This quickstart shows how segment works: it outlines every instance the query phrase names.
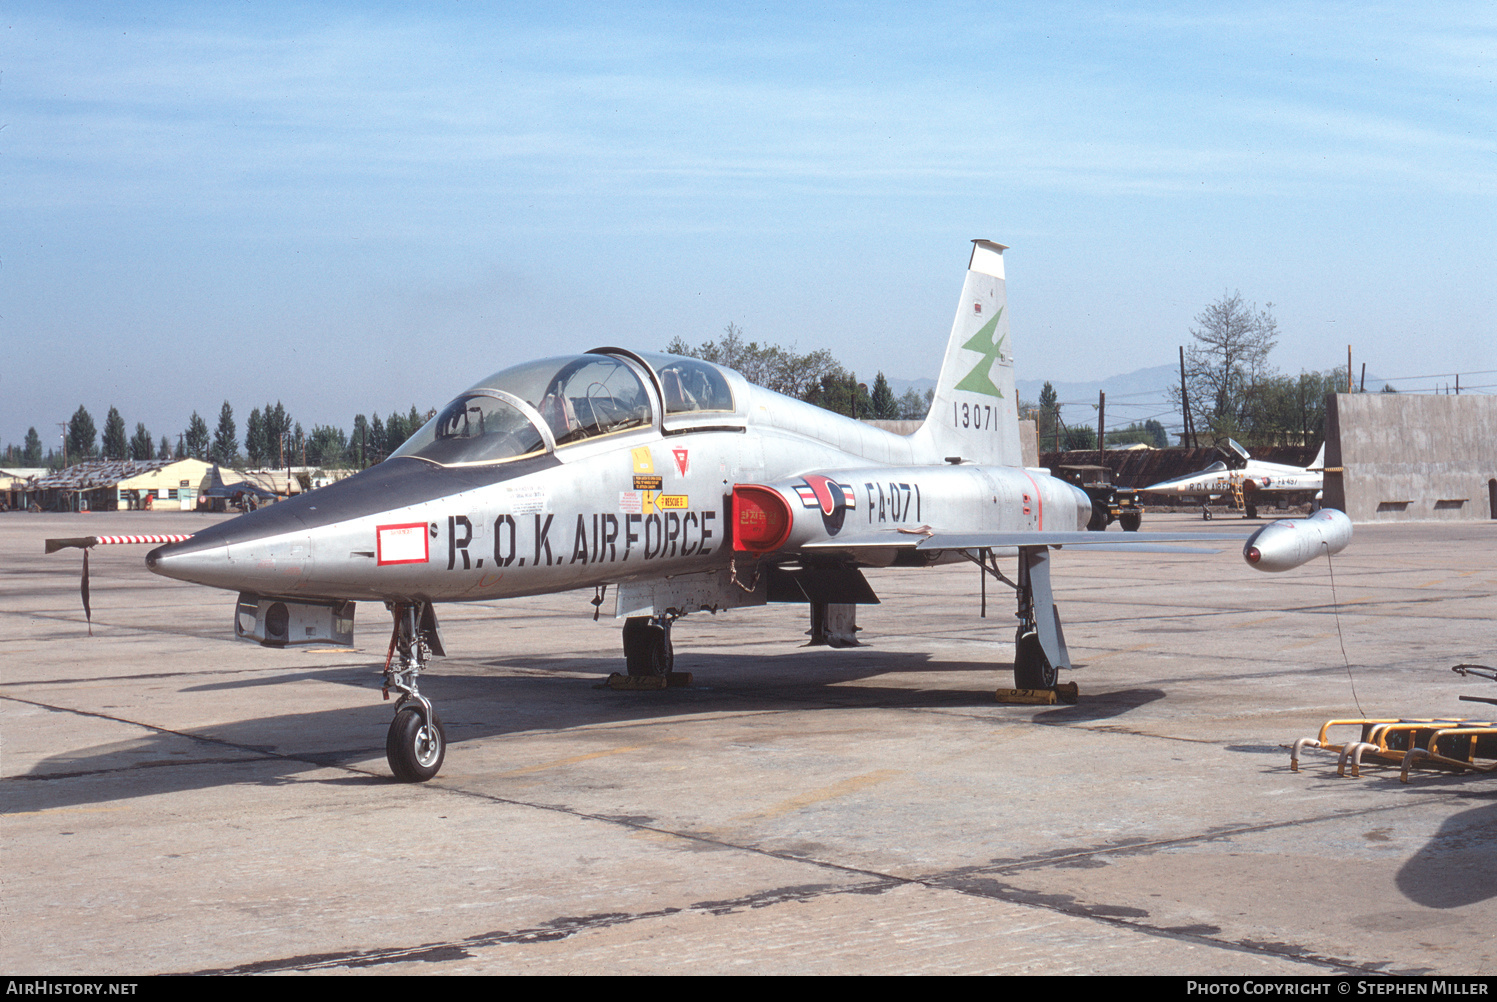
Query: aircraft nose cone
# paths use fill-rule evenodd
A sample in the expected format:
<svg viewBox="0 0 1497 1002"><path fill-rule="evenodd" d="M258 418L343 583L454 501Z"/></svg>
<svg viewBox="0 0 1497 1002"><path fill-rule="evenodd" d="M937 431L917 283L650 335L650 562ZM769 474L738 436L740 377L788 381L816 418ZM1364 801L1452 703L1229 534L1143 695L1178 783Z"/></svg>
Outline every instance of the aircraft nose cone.
<svg viewBox="0 0 1497 1002"><path fill-rule="evenodd" d="M150 551L146 557L147 567L155 573L176 579L211 585L218 584L229 569L228 547L224 545L194 546L192 540L183 542L167 544Z"/></svg>

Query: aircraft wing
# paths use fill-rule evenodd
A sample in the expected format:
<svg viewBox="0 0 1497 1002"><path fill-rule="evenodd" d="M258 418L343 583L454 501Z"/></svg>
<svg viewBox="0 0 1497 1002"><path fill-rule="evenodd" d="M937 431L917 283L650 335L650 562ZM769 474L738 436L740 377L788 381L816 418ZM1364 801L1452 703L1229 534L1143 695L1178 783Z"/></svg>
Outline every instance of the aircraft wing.
<svg viewBox="0 0 1497 1002"><path fill-rule="evenodd" d="M963 532L880 530L872 532L848 534L804 544L801 548L812 552L906 549L922 551L1020 547L1025 546L1068 546L1101 552L1165 553L1218 553L1220 548L1189 547L1172 544L1223 541L1241 543L1248 537L1240 533L1100 533L1088 531L1047 531Z"/></svg>
<svg viewBox="0 0 1497 1002"><path fill-rule="evenodd" d="M1093 548L1106 547L1111 550L1133 550L1144 553L1139 547L1169 543L1213 541L1243 541L1248 537L1240 533L1173 533L1145 532L1112 534L1080 530L1062 531L934 532L916 545L918 550L1029 546L1072 546ZM1164 552L1181 552L1175 548Z"/></svg>

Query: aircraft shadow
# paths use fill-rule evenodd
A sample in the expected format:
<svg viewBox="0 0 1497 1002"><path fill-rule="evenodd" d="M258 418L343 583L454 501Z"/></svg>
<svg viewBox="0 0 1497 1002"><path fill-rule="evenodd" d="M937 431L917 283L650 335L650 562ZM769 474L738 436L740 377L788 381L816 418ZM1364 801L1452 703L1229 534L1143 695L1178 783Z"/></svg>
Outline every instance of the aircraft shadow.
<svg viewBox="0 0 1497 1002"><path fill-rule="evenodd" d="M677 668L695 673L693 685L659 691L614 691L603 686L605 676L623 667L619 657L498 658L485 661L439 662L423 678L422 691L437 705L449 738L449 757L461 754L464 743L522 733L557 732L602 724L649 723L716 712L743 713L823 709L981 709L998 722L1034 721L1055 724L1115 717L1164 696L1158 689L1123 690L1084 696L1083 704L1059 708L995 704L992 691L1012 684L1011 663L937 661L926 655L861 649L830 652L815 648L766 655L714 653L678 658ZM269 785L303 781L300 776L326 767L374 766L377 777L331 776L316 781L343 784L394 784L384 773L384 743L393 704L380 700L378 664L268 673L187 687L182 693L204 693L308 681L368 689L368 704L336 709L266 715L177 733L163 732L49 756L24 775L5 780L9 812L26 812L236 784ZM523 674L485 675L484 668L524 669Z"/></svg>
<svg viewBox="0 0 1497 1002"><path fill-rule="evenodd" d="M1429 908L1448 909L1476 903L1497 896L1497 869L1493 865L1493 852L1497 847L1497 803L1489 803L1448 817L1434 836L1402 866L1396 878L1396 886L1409 900Z"/></svg>

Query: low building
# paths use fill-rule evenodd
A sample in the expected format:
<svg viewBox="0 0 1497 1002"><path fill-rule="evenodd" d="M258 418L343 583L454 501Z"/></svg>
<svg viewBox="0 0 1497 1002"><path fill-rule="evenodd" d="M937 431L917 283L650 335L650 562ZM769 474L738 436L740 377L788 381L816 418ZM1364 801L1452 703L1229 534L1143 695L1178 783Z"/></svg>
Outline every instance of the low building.
<svg viewBox="0 0 1497 1002"><path fill-rule="evenodd" d="M29 507L38 493L35 482L49 472L46 468L18 468L0 469L0 510L23 510Z"/></svg>
<svg viewBox="0 0 1497 1002"><path fill-rule="evenodd" d="M198 495L210 467L206 462L189 458L177 460L91 460L39 478L35 482L38 503L46 510L65 511L161 510L186 511L196 510Z"/></svg>

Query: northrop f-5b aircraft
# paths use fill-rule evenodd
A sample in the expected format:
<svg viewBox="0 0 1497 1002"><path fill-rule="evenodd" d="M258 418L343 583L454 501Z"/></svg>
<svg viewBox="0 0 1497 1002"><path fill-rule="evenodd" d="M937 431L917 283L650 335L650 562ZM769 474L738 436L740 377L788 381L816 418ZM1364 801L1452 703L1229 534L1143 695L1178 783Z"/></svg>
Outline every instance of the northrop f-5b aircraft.
<svg viewBox="0 0 1497 1002"><path fill-rule="evenodd" d="M1246 448L1229 437L1219 450L1229 461L1217 462L1196 473L1140 488L1139 493L1210 498L1229 494L1241 502L1246 518L1257 518L1257 501L1273 498L1283 506L1309 501L1317 507L1322 493L1325 447L1323 443L1311 465L1303 468L1252 459Z"/></svg>
<svg viewBox="0 0 1497 1002"><path fill-rule="evenodd" d="M1020 688L1054 687L1057 669L1072 666L1049 584L1052 548L1070 544L1096 550L1168 551L1161 543L1241 536L1090 533L1088 495L1021 462L1002 245L979 239L974 246L931 409L921 428L907 436L894 434L752 385L732 370L694 359L607 347L514 365L478 381L448 404L385 462L335 484L221 523L150 552L146 563L159 574L237 592L236 633L269 646L351 640L355 602L382 602L395 620L384 684L400 694L386 746L395 777L416 782L436 776L446 751L443 725L417 684L430 656L444 653L434 605L592 588L599 604L612 586L628 673L654 676L672 670L671 624L686 614L792 600L810 605L813 637L849 639L854 606L878 601L860 569L971 561L1013 588L1018 598L1014 679ZM1335 511L1317 524L1281 522L1249 539L1249 563L1279 571L1345 545L1351 526ZM1000 574L999 557L1018 557L1014 579Z"/></svg>

